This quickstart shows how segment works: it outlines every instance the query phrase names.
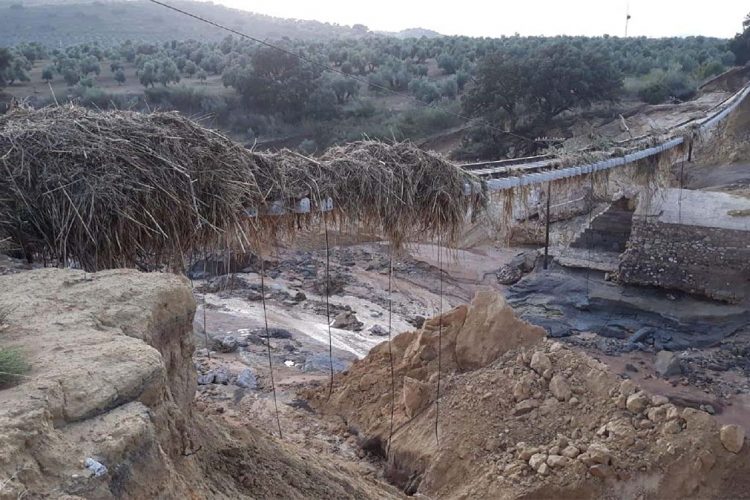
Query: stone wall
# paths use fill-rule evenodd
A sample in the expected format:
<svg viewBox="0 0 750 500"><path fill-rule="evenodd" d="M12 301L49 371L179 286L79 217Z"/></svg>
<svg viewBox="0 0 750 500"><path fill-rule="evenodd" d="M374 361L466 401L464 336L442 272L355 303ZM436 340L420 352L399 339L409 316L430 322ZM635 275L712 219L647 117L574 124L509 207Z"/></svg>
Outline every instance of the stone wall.
<svg viewBox="0 0 750 500"><path fill-rule="evenodd" d="M635 217L633 221L631 236L628 246L621 259L619 273L622 282L641 285L650 285L673 289L734 303L750 297L750 232L738 229L707 227L663 222L644 217Z"/></svg>

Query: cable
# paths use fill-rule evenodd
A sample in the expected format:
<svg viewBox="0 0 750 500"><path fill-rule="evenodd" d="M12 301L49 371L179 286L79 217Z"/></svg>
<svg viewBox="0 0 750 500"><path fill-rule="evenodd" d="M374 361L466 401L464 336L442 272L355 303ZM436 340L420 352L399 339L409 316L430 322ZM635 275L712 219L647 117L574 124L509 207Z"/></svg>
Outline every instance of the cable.
<svg viewBox="0 0 750 500"><path fill-rule="evenodd" d="M263 256L260 247L258 252L261 263L261 272L260 276L261 280L261 297L264 321L266 335L267 353L269 365L271 386L272 390L277 425L280 439L283 439L283 435L281 430L279 413L275 386L273 374L273 368L271 352L270 335L268 324L267 312L265 296L265 266Z"/></svg>
<svg viewBox="0 0 750 500"><path fill-rule="evenodd" d="M393 436L394 410L395 408L395 378L392 348L392 291L393 269L393 245L391 244L389 255L389 259L388 298L389 309L388 328L388 347L390 370L391 383L390 412L390 426L388 444L386 452L386 458L388 456Z"/></svg>
<svg viewBox="0 0 750 500"><path fill-rule="evenodd" d="M442 316L443 312L443 270L441 254L442 254L441 239L439 232L438 234L438 239L437 256L439 272L439 286L438 339L438 348L437 359L438 363L436 396L435 407L436 411L435 416L434 430L437 444L439 445L439 434L438 430L439 422L439 404L440 392L441 372L442 364L441 360L442 348L442 340L443 320Z"/></svg>
<svg viewBox="0 0 750 500"><path fill-rule="evenodd" d="M356 76L314 60L308 57L238 31L210 20L157 0L149 0L150 2L161 6L244 38L294 57L324 70L336 73L369 86L397 96L401 96L409 99L423 106L435 109L447 114L454 116L466 122L470 122L473 118L447 110L446 109L424 101L406 92L400 92L378 84L368 81L367 79ZM537 141L513 132L509 132L497 127L487 124L486 126L491 129L504 134L518 138L531 143L536 143Z"/></svg>
<svg viewBox="0 0 750 500"><path fill-rule="evenodd" d="M325 278L326 282L325 286L326 302L326 315L328 328L329 346L329 354L330 376L328 398L329 400L332 394L334 373L333 367L332 344L331 322L330 313L330 302L329 298L330 294L330 277L329 273L330 265L329 236L327 221L327 213L323 211L323 221L325 237L325 246L326 250L325 257Z"/></svg>

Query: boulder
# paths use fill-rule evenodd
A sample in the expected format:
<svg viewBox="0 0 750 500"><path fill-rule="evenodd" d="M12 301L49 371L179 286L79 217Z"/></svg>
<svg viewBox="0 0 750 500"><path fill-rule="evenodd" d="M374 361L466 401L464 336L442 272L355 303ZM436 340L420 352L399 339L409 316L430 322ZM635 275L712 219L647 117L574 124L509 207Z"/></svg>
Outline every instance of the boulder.
<svg viewBox="0 0 750 500"><path fill-rule="evenodd" d="M513 416L520 416L529 413L540 406L539 400L531 399L527 399L515 405L513 412Z"/></svg>
<svg viewBox="0 0 750 500"><path fill-rule="evenodd" d="M736 454L740 452L743 446L745 437L745 432L744 428L738 425L733 424L731 425L725 425L720 428L720 438L723 446L729 451Z"/></svg>
<svg viewBox="0 0 750 500"><path fill-rule="evenodd" d="M229 353L236 351L239 346L237 338L231 335L227 335L222 337L214 339L213 348L216 352Z"/></svg>
<svg viewBox="0 0 750 500"><path fill-rule="evenodd" d="M675 353L670 351L662 350L657 353L655 364L655 370L663 377L668 377L682 374L682 370L679 359Z"/></svg>
<svg viewBox="0 0 750 500"><path fill-rule="evenodd" d="M544 375L547 370L551 370L552 366L549 357L541 351L537 351L533 353L530 364L531 368L540 375Z"/></svg>
<svg viewBox="0 0 750 500"><path fill-rule="evenodd" d="M429 402L431 397L429 384L420 381L407 376L408 377L404 377L402 402L405 408L405 412L408 418L412 418L422 410Z"/></svg>
<svg viewBox="0 0 750 500"><path fill-rule="evenodd" d="M571 459L567 457L559 455L549 455L547 459L547 465L554 468L563 467L568 465L571 463Z"/></svg>
<svg viewBox="0 0 750 500"><path fill-rule="evenodd" d="M331 325L334 328L347 330L354 331L360 331L364 326L364 324L358 320L357 316L351 311L345 311L338 314Z"/></svg>
<svg viewBox="0 0 750 500"><path fill-rule="evenodd" d="M229 382L231 375L229 370L227 367L221 366L213 371L214 375L214 383L218 384L227 385Z"/></svg>
<svg viewBox="0 0 750 500"><path fill-rule="evenodd" d="M639 392L632 394L628 397L626 402L626 406L628 410L634 413L640 413L647 409L650 403L650 399L648 395L643 392Z"/></svg>
<svg viewBox="0 0 750 500"><path fill-rule="evenodd" d="M244 368L237 377L235 384L240 387L250 389L257 389L257 379L255 375L250 368Z"/></svg>
<svg viewBox="0 0 750 500"><path fill-rule="evenodd" d="M529 462L529 466L537 472L542 465L542 464L546 464L547 455L542 453L537 453L530 457Z"/></svg>
<svg viewBox="0 0 750 500"><path fill-rule="evenodd" d="M560 401L566 401L572 396L572 392L570 387L565 377L561 375L554 375L551 379L549 385L550 392Z"/></svg>
<svg viewBox="0 0 750 500"><path fill-rule="evenodd" d="M389 333L387 329L381 326L376 324L369 328L369 334L373 336L377 336L381 337L388 336Z"/></svg>

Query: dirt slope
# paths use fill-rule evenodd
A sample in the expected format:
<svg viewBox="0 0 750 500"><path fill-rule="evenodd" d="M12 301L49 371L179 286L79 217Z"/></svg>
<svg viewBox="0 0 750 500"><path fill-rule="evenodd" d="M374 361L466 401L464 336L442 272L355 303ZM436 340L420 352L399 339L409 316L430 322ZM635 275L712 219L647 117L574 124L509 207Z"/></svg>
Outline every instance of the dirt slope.
<svg viewBox="0 0 750 500"><path fill-rule="evenodd" d="M20 347L33 367L21 384L0 391L0 499L33 498L389 498L396 494L374 480L357 476L345 467L334 466L305 451L275 440L251 427L232 426L193 409L196 377L191 355L193 351L192 326L195 304L189 285L184 278L156 273L145 274L130 270L108 271L95 274L54 269L42 269L0 277L0 308L10 311L6 326L0 332L1 345ZM91 457L108 468L98 477L83 465Z"/></svg>
<svg viewBox="0 0 750 500"><path fill-rule="evenodd" d="M427 322L423 330L401 334L393 340L396 397L393 439L388 450L390 427L390 370L387 344L382 344L336 379L334 394L327 400L326 388L311 389L308 396L317 408L333 418L342 418L367 449L386 456L390 479L409 493L419 493L436 498L702 498L748 498L750 485L750 451L747 443L735 454L722 441L720 427L708 413L672 405L666 398L654 397L608 371L605 365L588 356L542 338L537 328L516 319L502 297L480 292L469 307L460 307ZM441 397L436 439L436 357L438 325L443 321ZM736 429L724 428L725 442Z"/></svg>

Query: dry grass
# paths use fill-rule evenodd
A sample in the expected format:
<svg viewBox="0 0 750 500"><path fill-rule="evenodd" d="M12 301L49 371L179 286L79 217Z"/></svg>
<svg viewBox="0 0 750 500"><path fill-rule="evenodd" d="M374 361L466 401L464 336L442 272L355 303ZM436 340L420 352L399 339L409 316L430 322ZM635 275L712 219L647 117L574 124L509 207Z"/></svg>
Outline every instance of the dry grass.
<svg viewBox="0 0 750 500"><path fill-rule="evenodd" d="M73 262L88 270L118 267L154 268L163 265L181 269L185 257L195 251L230 248L246 250L281 233L290 234L303 225L310 226L320 213L315 204L330 197L334 201L336 221L383 234L398 247L410 239L440 235L447 241L456 239L467 214L482 209L487 195L480 189L465 197L464 185L482 185L472 176L438 157L425 153L409 143L389 145L369 140L330 150L319 161L287 151L271 154L252 152L221 135L175 113L98 112L70 105L35 110L19 108L0 118L0 240L7 238L27 255L39 255L63 263ZM313 213L304 216L288 212L282 216L269 215L274 202L290 209L304 196L314 201Z"/></svg>

